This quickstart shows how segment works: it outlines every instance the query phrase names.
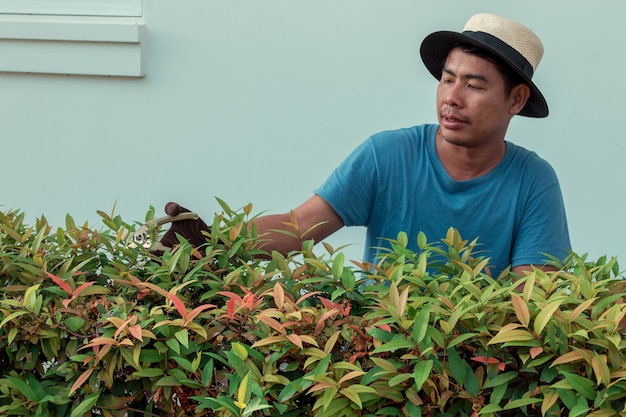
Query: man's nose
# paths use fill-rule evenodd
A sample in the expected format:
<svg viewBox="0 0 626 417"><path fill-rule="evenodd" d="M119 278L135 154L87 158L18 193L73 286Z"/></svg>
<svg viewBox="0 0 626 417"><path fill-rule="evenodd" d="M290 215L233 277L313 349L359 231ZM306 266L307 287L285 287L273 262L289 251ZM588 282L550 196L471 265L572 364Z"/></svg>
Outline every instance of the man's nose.
<svg viewBox="0 0 626 417"><path fill-rule="evenodd" d="M444 99L444 104L453 107L462 107L462 95L461 88L460 84L455 82L455 83L449 85L445 92Z"/></svg>

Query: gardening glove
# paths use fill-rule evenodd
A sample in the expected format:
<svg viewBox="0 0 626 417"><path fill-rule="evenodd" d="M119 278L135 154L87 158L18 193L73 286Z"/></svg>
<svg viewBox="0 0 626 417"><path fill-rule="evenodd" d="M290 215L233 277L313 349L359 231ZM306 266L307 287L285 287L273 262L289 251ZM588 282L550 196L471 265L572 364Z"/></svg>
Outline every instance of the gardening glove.
<svg viewBox="0 0 626 417"><path fill-rule="evenodd" d="M179 243L177 235L184 237L193 247L197 247L205 243L207 239L203 232L210 232L211 228L196 214L174 202L168 202L165 207L166 216L155 219L148 222L130 236L128 243L129 248L141 246L149 250L159 257L167 250L170 250ZM171 227L158 242L153 243L150 233L155 226L159 226L166 223L171 223Z"/></svg>
<svg viewBox="0 0 626 417"><path fill-rule="evenodd" d="M191 211L174 202L168 202L165 207L165 213L171 217L171 226L159 241L164 248L172 248L179 243L177 235L184 237L193 247L197 247L206 243L208 237L202 232L210 233L211 229L198 215L190 218L186 217L181 213L191 213Z"/></svg>

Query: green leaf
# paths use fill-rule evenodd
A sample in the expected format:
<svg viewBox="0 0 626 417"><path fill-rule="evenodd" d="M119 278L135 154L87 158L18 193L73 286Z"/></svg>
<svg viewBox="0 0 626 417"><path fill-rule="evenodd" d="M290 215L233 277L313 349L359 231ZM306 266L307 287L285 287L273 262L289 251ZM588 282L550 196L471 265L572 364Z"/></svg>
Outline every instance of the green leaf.
<svg viewBox="0 0 626 417"><path fill-rule="evenodd" d="M138 371L133 372L132 375L136 377L143 377L150 378L163 376L164 372L161 368L145 368Z"/></svg>
<svg viewBox="0 0 626 417"><path fill-rule="evenodd" d="M312 380L301 378L298 379L293 381L283 388L278 397L278 402L283 403L290 399L296 394L303 391L313 384Z"/></svg>
<svg viewBox="0 0 626 417"><path fill-rule="evenodd" d="M454 338L448 345L450 348L455 346L466 341L467 340L475 337L479 334L477 333L464 333Z"/></svg>
<svg viewBox="0 0 626 417"><path fill-rule="evenodd" d="M11 382L15 388L16 388L25 396L31 401L37 403L40 399L34 390L27 382L15 377L8 375L7 377Z"/></svg>
<svg viewBox="0 0 626 417"><path fill-rule="evenodd" d="M447 350L450 368L450 370L456 381L460 384L472 395L478 395L479 389L478 380L471 367L463 358L462 360L455 348L451 348Z"/></svg>
<svg viewBox="0 0 626 417"><path fill-rule="evenodd" d="M383 342L387 342L393 339L394 335L392 332L390 332L377 328L367 329L367 334Z"/></svg>
<svg viewBox="0 0 626 417"><path fill-rule="evenodd" d="M523 407L528 405L542 402L542 398L522 398L520 399L512 400L503 407L503 410L508 410Z"/></svg>
<svg viewBox="0 0 626 417"><path fill-rule="evenodd" d="M271 405L265 403L265 404L262 403L262 399L258 397L257 397L252 400L251 400L243 411L241 415L242 417L246 417L251 415L256 411L264 409L273 408Z"/></svg>
<svg viewBox="0 0 626 417"><path fill-rule="evenodd" d="M430 304L425 304L427 305L423 306L414 322L412 333L412 337L415 343L419 344L423 340L425 336L427 331L430 318Z"/></svg>
<svg viewBox="0 0 626 417"><path fill-rule="evenodd" d="M493 413L497 412L502 411L502 409L499 405L495 404L488 404L481 409L478 414L479 415L490 413Z"/></svg>
<svg viewBox="0 0 626 417"><path fill-rule="evenodd" d="M329 405L335 400L336 396L339 391L337 387L332 386L327 388L326 388L323 395L321 399L323 406L323 410L327 410Z"/></svg>
<svg viewBox="0 0 626 417"><path fill-rule="evenodd" d="M318 376L322 374L323 373L327 372L328 366L330 362L331 358L331 354L329 354L319 361L312 373L313 376Z"/></svg>
<svg viewBox="0 0 626 417"><path fill-rule="evenodd" d="M500 385L505 385L512 380L516 378L520 374L516 371L512 371L497 375L496 377L487 381L483 386L483 388L489 388L496 387Z"/></svg>
<svg viewBox="0 0 626 417"><path fill-rule="evenodd" d="M207 387L210 383L213 377L214 362L213 359L210 359L205 366L202 373L202 384Z"/></svg>
<svg viewBox="0 0 626 417"><path fill-rule="evenodd" d="M415 380L415 388L418 392L422 387L424 383L428 378L433 367L433 360L424 360L426 361L421 361L416 364L414 368L413 376Z"/></svg>
<svg viewBox="0 0 626 417"><path fill-rule="evenodd" d="M575 417L583 415L586 416L589 414L590 408L587 403L584 397L579 397L575 406L571 409L569 414L568 417Z"/></svg>
<svg viewBox="0 0 626 417"><path fill-rule="evenodd" d="M342 278L345 260L345 255L341 252L339 252L333 260L332 262L331 271L333 276L338 280Z"/></svg>
<svg viewBox="0 0 626 417"><path fill-rule="evenodd" d="M171 338L165 341L166 344L170 349L178 354L180 354L180 346L179 342L175 339L171 339Z"/></svg>
<svg viewBox="0 0 626 417"><path fill-rule="evenodd" d="M29 314L29 311L25 310L21 310L23 311L18 311L11 314L4 319L0 324L0 328L2 327L8 322L14 319L15 318L25 314Z"/></svg>
<svg viewBox="0 0 626 417"><path fill-rule="evenodd" d="M354 272L348 269L344 269L341 279L342 284L346 290L350 291L354 290L356 279Z"/></svg>
<svg viewBox="0 0 626 417"><path fill-rule="evenodd" d="M183 369L191 373L195 372L191 363L188 359L180 357L172 356L171 359L172 359L178 363Z"/></svg>
<svg viewBox="0 0 626 417"><path fill-rule="evenodd" d="M372 353L373 354L385 352L393 352L399 349L411 349L415 347L415 342L409 340L401 339L399 340L393 340L382 345L375 349Z"/></svg>
<svg viewBox="0 0 626 417"><path fill-rule="evenodd" d="M189 346L189 331L186 330L188 329L182 329L174 333L174 335L181 345L185 346L187 349Z"/></svg>
<svg viewBox="0 0 626 417"><path fill-rule="evenodd" d="M583 396L589 400L595 400L595 384L589 379L583 377L579 375L563 371L561 373L565 378L571 385L573 389Z"/></svg>
<svg viewBox="0 0 626 417"><path fill-rule="evenodd" d="M457 382L461 383L465 380L466 376L467 369L466 367L467 363L461 359L456 349L449 348L447 351L450 368L450 371Z"/></svg>
<svg viewBox="0 0 626 417"><path fill-rule="evenodd" d="M404 373L393 376L388 382L388 386L392 387L402 383L413 376L412 374L411 374Z"/></svg>
<svg viewBox="0 0 626 417"><path fill-rule="evenodd" d="M181 385L180 380L178 377L169 375L171 376L165 376L156 381L155 385L158 386L179 386Z"/></svg>
<svg viewBox="0 0 626 417"><path fill-rule="evenodd" d="M84 319L79 317L74 316L72 317L68 317L64 322L65 324L71 331L76 332L81 329L82 329L85 324L85 320Z"/></svg>
<svg viewBox="0 0 626 417"><path fill-rule="evenodd" d="M77 405L72 411L70 417L81 417L85 414L91 411L93 407L97 402L101 393L97 392L86 396L84 400Z"/></svg>

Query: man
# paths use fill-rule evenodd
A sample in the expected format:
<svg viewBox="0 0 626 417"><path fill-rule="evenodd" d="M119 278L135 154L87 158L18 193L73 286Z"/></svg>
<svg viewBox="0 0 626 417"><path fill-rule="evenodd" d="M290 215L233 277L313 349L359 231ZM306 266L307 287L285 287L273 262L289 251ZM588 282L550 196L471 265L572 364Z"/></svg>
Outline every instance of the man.
<svg viewBox="0 0 626 417"><path fill-rule="evenodd" d="M319 242L344 226L367 226L365 260L376 262L380 248L401 231L407 232L410 242L415 242L418 232L423 231L431 242L443 238L450 227L457 228L465 240L478 239L480 254L491 258L490 267L494 278L508 266L518 273L537 267L547 269L545 253L563 259L570 247L566 217L558 180L550 165L534 153L504 140L511 118L516 114L540 118L549 115L546 100L531 79L544 51L541 42L533 32L516 22L491 14L480 14L471 17L461 33L445 31L435 32L424 39L420 49L422 60L433 76L439 80L436 98L438 125L424 125L376 134L361 145L340 165L310 199L289 213L259 217L255 222L258 229L268 240L263 249L285 252L301 248L301 240L312 239ZM290 230L295 217L299 233L310 231L298 239L275 231L279 229Z"/></svg>

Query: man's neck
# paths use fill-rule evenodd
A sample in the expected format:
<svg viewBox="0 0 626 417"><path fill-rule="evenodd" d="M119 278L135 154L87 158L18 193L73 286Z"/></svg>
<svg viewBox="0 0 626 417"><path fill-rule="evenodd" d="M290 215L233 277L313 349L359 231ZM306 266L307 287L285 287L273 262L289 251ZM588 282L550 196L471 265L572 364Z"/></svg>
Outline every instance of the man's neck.
<svg viewBox="0 0 626 417"><path fill-rule="evenodd" d="M438 129L436 137L436 147L439 158L444 168L453 180L461 181L473 179L486 174L498 165L506 153L506 144L504 140L494 142L480 146L474 147L457 145L445 140Z"/></svg>

